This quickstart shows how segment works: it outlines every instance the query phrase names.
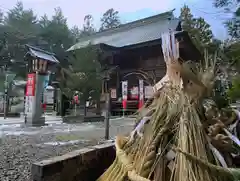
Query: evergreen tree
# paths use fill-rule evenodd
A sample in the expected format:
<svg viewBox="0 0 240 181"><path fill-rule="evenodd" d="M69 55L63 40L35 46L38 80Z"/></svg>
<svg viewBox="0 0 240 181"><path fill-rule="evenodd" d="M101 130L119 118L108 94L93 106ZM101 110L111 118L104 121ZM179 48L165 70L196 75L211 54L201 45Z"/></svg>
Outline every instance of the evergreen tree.
<svg viewBox="0 0 240 181"><path fill-rule="evenodd" d="M240 90L239 92L240 88L240 77L238 74L237 76L233 78L232 82L232 86L228 91L228 93L227 91L229 97L232 102L236 102L235 101L240 99Z"/></svg>
<svg viewBox="0 0 240 181"><path fill-rule="evenodd" d="M104 13L102 18L101 19L101 26L99 31L101 31L112 28L119 26L121 24L120 19L118 15L119 12L114 10L112 7L111 9L109 9Z"/></svg>
<svg viewBox="0 0 240 181"><path fill-rule="evenodd" d="M41 28L41 32L40 36L45 40L47 41L49 45L49 49L54 52L59 53L57 52L63 51L67 48L72 45L73 41L71 35L71 33L69 29L67 24L67 20L64 16L62 12L61 8L56 8L55 11L55 13L50 20L45 16L42 17L40 21Z"/></svg>
<svg viewBox="0 0 240 181"><path fill-rule="evenodd" d="M214 6L218 8L223 8L229 12L233 12L233 17L228 20L225 24L228 30L229 35L233 38L236 39L240 39L240 1L238 0L214 0Z"/></svg>
<svg viewBox="0 0 240 181"><path fill-rule="evenodd" d="M17 37L17 38L22 39L29 38L33 37L32 38L36 37L38 29L38 23L37 16L34 14L32 9L27 9L29 10L24 9L22 2L18 2L15 7L8 12L4 19L4 25L9 27L9 29L12 29Z"/></svg>
<svg viewBox="0 0 240 181"><path fill-rule="evenodd" d="M82 35L82 31L76 26L75 26L71 29L71 33L73 37L74 41L74 43L77 43L81 37Z"/></svg>
<svg viewBox="0 0 240 181"><path fill-rule="evenodd" d="M224 10L228 13L233 13L233 14L232 18L229 18L224 24L227 28L230 39L228 39L224 45L224 53L225 57L229 62L229 63L231 70L230 74L232 71L235 75L230 77L232 77L232 86L228 91L228 95L231 101L235 101L240 99L240 93L239 95L240 89L239 75L240 71L240 1L238 0L214 0L214 6L217 8L224 8Z"/></svg>
<svg viewBox="0 0 240 181"><path fill-rule="evenodd" d="M225 22L225 24L228 30L228 34L233 38L239 40L240 40L240 7L236 13L235 13L233 18L228 20L228 21Z"/></svg>
<svg viewBox="0 0 240 181"><path fill-rule="evenodd" d="M198 18L194 19L194 24L195 24L194 28L200 31L196 31L196 33L198 33L195 37L200 39L198 41L202 43L200 44L204 45L202 46L210 44L212 41L213 36L212 32L210 28L210 26L204 19L200 17L201 18Z"/></svg>
<svg viewBox="0 0 240 181"><path fill-rule="evenodd" d="M90 96L95 100L99 100L100 96L101 85L100 72L100 65L98 61L97 60L97 56L98 52L97 51L94 47L89 45L88 47L78 50L74 51L72 56L70 60L71 66L67 69L62 69L62 74L64 78L62 78L61 84L62 90L68 97L72 97L73 96L75 91L77 91L81 93L80 99L85 103L88 99Z"/></svg>
<svg viewBox="0 0 240 181"><path fill-rule="evenodd" d="M48 19L46 15L42 16L39 22L41 28L40 35L41 39L42 37L42 44L39 44L40 47L51 52L54 52L57 56L60 62L61 66L66 67L68 66L68 62L66 59L66 54L65 50L69 47L74 43L73 38L67 24L67 19L63 14L61 8L56 8L55 10L55 14L53 15L51 19Z"/></svg>
<svg viewBox="0 0 240 181"><path fill-rule="evenodd" d="M41 27L41 28L45 28L49 26L50 20L49 20L47 15L45 14L40 18L39 23Z"/></svg>
<svg viewBox="0 0 240 181"><path fill-rule="evenodd" d="M3 13L0 8L0 59L1 61L1 56L2 56L6 47L6 43L5 32L4 33L5 29L3 23L3 18L4 18Z"/></svg>
<svg viewBox="0 0 240 181"><path fill-rule="evenodd" d="M182 26L183 30L187 31L192 39L193 42L198 49L202 52L204 51L204 49L210 45L212 41L213 35L212 30L211 32L210 25L202 18L194 18L189 7L185 5L181 9L181 11L180 18L182 22Z"/></svg>
<svg viewBox="0 0 240 181"><path fill-rule="evenodd" d="M96 31L93 25L93 16L89 14L88 16L87 14L84 18L83 31L82 29L81 36L88 36L96 32Z"/></svg>
<svg viewBox="0 0 240 181"><path fill-rule="evenodd" d="M229 12L233 13L233 17L229 19L224 23L228 31L230 38L225 44L224 48L225 58L229 60L230 64L234 66L236 68L234 68L239 74L240 72L240 1L238 0L215 0L214 3L215 7L219 8L223 8ZM237 89L239 87L235 86L236 88ZM239 90L235 90L238 91L240 91Z"/></svg>
<svg viewBox="0 0 240 181"><path fill-rule="evenodd" d="M2 10L0 8L0 24L4 23L3 22L3 18L4 18Z"/></svg>
<svg viewBox="0 0 240 181"><path fill-rule="evenodd" d="M26 69L21 66L25 65L23 62L23 58L26 52L25 45L28 44L34 44L38 39L38 33L39 27L37 19L37 17L33 12L31 9L26 10L21 2L18 2L14 8L9 11L3 19L2 30L2 37L5 43L5 47L2 52L0 56L2 65L11 64L10 68L20 76L26 76ZM17 62L22 62L21 64L11 63L10 60L14 60Z"/></svg>

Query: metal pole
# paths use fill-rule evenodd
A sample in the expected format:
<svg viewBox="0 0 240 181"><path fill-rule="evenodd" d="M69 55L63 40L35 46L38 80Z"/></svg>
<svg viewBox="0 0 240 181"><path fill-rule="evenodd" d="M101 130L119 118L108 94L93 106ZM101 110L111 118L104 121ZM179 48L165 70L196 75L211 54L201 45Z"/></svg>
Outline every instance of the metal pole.
<svg viewBox="0 0 240 181"><path fill-rule="evenodd" d="M27 124L27 116L26 103L27 105L26 100L26 85L25 88L24 95L25 93L24 98L24 123Z"/></svg>
<svg viewBox="0 0 240 181"><path fill-rule="evenodd" d="M27 117L26 102L26 93L27 89L28 75L28 62L26 65L26 83L24 93L24 123L27 124Z"/></svg>
<svg viewBox="0 0 240 181"><path fill-rule="evenodd" d="M4 99L4 119L6 119L7 115L7 104L8 98L7 95L8 97L7 93L8 95L7 88L5 88Z"/></svg>
<svg viewBox="0 0 240 181"><path fill-rule="evenodd" d="M75 111L75 117L77 114L77 105L75 101L75 109L74 107Z"/></svg>
<svg viewBox="0 0 240 181"><path fill-rule="evenodd" d="M106 98L106 109L105 124L105 139L108 140L109 138L109 124L110 110L110 94L108 93L105 94Z"/></svg>
<svg viewBox="0 0 240 181"><path fill-rule="evenodd" d="M61 89L59 87L59 108L61 118L63 115L63 99L61 98L63 98Z"/></svg>
<svg viewBox="0 0 240 181"><path fill-rule="evenodd" d="M6 119L7 115L7 108L8 94L8 75L6 71L7 71L7 69L5 66L5 74L6 72L5 76L4 89L4 119Z"/></svg>

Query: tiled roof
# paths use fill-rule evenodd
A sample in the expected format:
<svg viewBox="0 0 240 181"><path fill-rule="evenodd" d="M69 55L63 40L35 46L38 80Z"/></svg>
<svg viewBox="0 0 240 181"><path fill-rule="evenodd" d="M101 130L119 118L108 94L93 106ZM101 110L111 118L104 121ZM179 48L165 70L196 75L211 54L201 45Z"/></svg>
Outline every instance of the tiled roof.
<svg viewBox="0 0 240 181"><path fill-rule="evenodd" d="M90 44L93 45L104 44L115 47L123 47L131 45L134 45L150 41L156 40L161 38L161 34L169 30L169 29L176 30L180 23L179 19L173 18L173 11L168 12L164 13L153 16L143 19L138 20L133 22L121 25L118 27L107 30L102 32L96 33L88 37L82 38L79 42L68 49L67 51L78 49L85 47Z"/></svg>
<svg viewBox="0 0 240 181"><path fill-rule="evenodd" d="M51 53L35 47L28 45L27 45L29 52L31 55L37 57L48 61L54 63L59 63L59 61L55 58L54 54Z"/></svg>

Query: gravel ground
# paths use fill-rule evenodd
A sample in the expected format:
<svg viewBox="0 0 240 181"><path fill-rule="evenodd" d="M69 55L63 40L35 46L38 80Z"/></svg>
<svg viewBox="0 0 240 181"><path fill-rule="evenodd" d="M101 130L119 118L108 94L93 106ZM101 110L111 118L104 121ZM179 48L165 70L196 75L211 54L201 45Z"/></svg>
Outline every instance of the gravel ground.
<svg viewBox="0 0 240 181"><path fill-rule="evenodd" d="M31 181L31 165L33 162L43 160L54 156L58 156L77 149L83 148L90 145L95 145L103 141L104 131L104 127L103 123L93 123L95 124L75 125L52 125L44 128L5 128L0 139L0 181ZM111 122L110 132L110 136L113 137L119 133L124 134L130 131L132 128L133 123L130 121L116 120L118 121ZM75 143L64 145L68 141L74 141ZM60 143L63 145L56 145ZM16 131L13 133L13 129Z"/></svg>

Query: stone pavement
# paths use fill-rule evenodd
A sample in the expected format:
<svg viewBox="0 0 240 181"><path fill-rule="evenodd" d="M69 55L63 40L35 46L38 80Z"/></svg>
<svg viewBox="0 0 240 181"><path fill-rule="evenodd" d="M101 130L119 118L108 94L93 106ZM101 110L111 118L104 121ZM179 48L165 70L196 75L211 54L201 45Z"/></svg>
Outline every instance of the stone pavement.
<svg viewBox="0 0 240 181"><path fill-rule="evenodd" d="M73 124L67 124L60 121L55 121L55 123L40 127L27 127L22 124L10 124L0 125L0 181L32 181L30 173L32 163L38 161L48 158L65 154L71 151L76 150L100 143L105 142L104 138L105 132L104 122L85 123ZM114 139L116 135L124 135L128 133L133 129L134 120L127 118L110 119L110 139Z"/></svg>
<svg viewBox="0 0 240 181"><path fill-rule="evenodd" d="M0 124L0 137L1 137L5 135L15 135L13 136L27 135L25 136L44 135L59 134L64 135L68 134L75 135L81 135L81 139L96 139L104 136L104 134L105 126L103 122L85 123L75 124L70 124L62 123L62 121L54 121L49 120L47 121L48 125L40 127L26 127L21 123L25 123L24 122L20 120L19 122L19 119L17 124L15 120L10 120L11 124ZM113 138L117 135L120 134L127 134L133 128L134 124L134 119L130 118L113 118L115 119L110 119L110 129L109 127L110 133L110 137ZM4 122L7 123L6 119Z"/></svg>
<svg viewBox="0 0 240 181"><path fill-rule="evenodd" d="M4 119L3 117L0 117L0 125L11 124L20 124L24 123L24 117L22 116L19 118L20 117L16 118L8 118ZM61 116L45 115L46 124L62 123L62 118ZM125 117L127 118L119 117L114 117L109 120L120 120L127 119L131 119L133 118L129 118Z"/></svg>
<svg viewBox="0 0 240 181"><path fill-rule="evenodd" d="M4 119L4 117L0 117L0 125L3 124L20 124L24 123L24 118L22 115L21 117L13 118L8 118ZM45 119L47 124L54 122L58 122L60 121L61 123L62 119L60 116L57 116L45 115Z"/></svg>

